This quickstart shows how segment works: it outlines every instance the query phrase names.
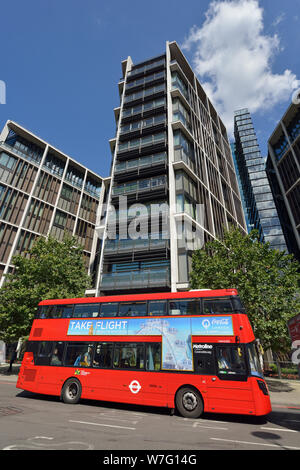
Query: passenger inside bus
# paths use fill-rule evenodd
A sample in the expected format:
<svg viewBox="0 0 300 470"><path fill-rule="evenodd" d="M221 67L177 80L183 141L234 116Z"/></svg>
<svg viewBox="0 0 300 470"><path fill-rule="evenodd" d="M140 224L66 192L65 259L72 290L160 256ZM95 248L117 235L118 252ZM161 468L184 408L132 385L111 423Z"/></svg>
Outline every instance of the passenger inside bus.
<svg viewBox="0 0 300 470"><path fill-rule="evenodd" d="M62 362L58 355L59 354L58 349L59 348L55 348L54 352L51 359L51 365L61 365L62 363Z"/></svg>
<svg viewBox="0 0 300 470"><path fill-rule="evenodd" d="M87 351L85 353L78 355L74 363L74 366L84 366L89 367L91 364L91 359L92 349L90 346Z"/></svg>

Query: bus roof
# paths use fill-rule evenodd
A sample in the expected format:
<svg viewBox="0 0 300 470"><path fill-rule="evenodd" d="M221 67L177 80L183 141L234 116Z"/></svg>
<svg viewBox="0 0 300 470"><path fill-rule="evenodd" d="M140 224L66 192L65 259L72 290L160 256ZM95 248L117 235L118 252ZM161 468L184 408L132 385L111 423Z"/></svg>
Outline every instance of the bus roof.
<svg viewBox="0 0 300 470"><path fill-rule="evenodd" d="M222 289L218 290L196 290L181 292L171 292L144 294L134 294L120 295L96 297L71 298L67 299L54 299L41 301L39 305L75 304L86 303L112 302L129 301L155 300L172 299L211 297L220 297L237 296L238 294L237 289Z"/></svg>

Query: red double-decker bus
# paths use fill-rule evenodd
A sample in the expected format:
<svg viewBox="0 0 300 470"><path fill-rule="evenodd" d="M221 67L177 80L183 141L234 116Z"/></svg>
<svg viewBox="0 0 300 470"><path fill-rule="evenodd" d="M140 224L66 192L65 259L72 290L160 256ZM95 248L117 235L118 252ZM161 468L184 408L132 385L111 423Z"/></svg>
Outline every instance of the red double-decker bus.
<svg viewBox="0 0 300 470"><path fill-rule="evenodd" d="M268 414L271 410L269 394L261 369L254 335L248 318L235 289L153 294L131 295L42 301L39 305L33 324L17 382L17 388L37 393L60 396L65 403L77 403L80 398L174 408L184 417L197 418L204 412L233 413L259 416Z"/></svg>

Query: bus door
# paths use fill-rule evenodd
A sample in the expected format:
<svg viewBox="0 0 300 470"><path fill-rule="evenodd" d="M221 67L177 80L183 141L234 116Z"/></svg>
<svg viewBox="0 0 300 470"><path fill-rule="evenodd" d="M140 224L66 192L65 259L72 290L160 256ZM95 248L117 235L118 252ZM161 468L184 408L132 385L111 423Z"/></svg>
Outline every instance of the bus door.
<svg viewBox="0 0 300 470"><path fill-rule="evenodd" d="M204 401L204 407L206 410L208 397L207 394L207 384L209 380L209 376L215 373L215 366L214 355L213 344L203 343L193 343L193 356L194 370L195 374L202 375L199 382L196 378L197 383L196 384L203 397Z"/></svg>
<svg viewBox="0 0 300 470"><path fill-rule="evenodd" d="M209 404L209 411L225 413L231 413L254 414L255 410L251 384L248 378L248 372L245 351L245 346L238 344L215 344L213 349L214 353L215 373L211 376L207 382L207 393Z"/></svg>

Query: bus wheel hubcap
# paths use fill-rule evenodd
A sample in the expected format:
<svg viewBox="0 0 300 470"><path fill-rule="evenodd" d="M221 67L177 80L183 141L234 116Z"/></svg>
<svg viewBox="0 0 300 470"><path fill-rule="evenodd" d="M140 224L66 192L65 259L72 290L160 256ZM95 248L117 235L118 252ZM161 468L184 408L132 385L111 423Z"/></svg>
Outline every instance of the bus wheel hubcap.
<svg viewBox="0 0 300 470"><path fill-rule="evenodd" d="M74 383L69 386L68 391L69 396L71 399L76 397L78 392L78 388L76 384L75 385Z"/></svg>
<svg viewBox="0 0 300 470"><path fill-rule="evenodd" d="M197 404L197 399L195 395L191 392L188 392L184 394L183 399L183 404L185 408L186 409L190 411L194 410L196 408Z"/></svg>

